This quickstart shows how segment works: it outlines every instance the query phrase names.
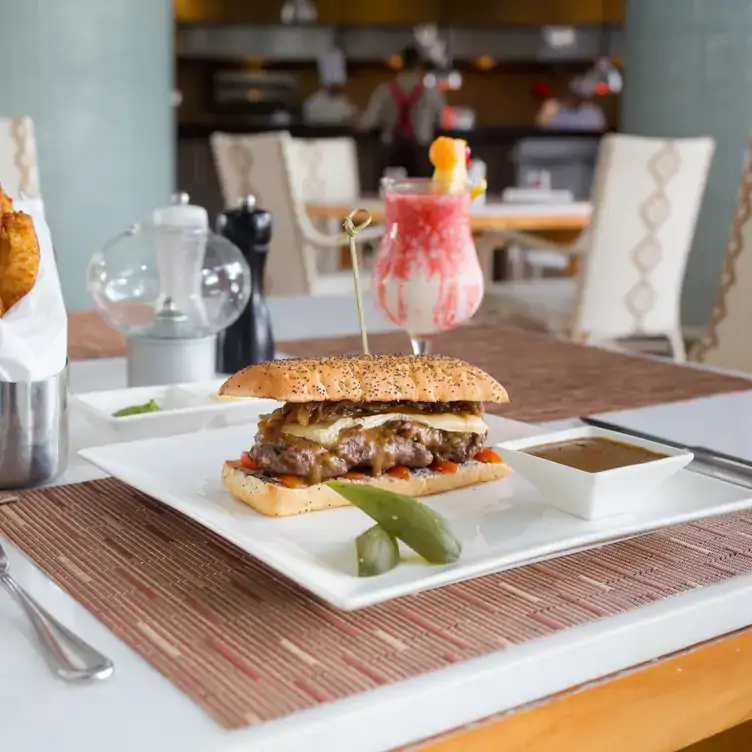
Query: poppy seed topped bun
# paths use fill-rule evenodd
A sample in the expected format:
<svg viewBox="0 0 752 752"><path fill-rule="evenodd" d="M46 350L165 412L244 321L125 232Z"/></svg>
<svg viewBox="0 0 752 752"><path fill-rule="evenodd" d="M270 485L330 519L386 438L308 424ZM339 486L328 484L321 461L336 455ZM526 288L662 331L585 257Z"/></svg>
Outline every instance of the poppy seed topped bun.
<svg viewBox="0 0 752 752"><path fill-rule="evenodd" d="M329 401L376 402L406 401L417 402L454 402L458 401L504 403L509 402L506 390L486 372L461 360L443 356L381 355L358 355L326 358L291 358L262 363L246 368L229 378L218 391L220 396L265 398L294 403Z"/></svg>

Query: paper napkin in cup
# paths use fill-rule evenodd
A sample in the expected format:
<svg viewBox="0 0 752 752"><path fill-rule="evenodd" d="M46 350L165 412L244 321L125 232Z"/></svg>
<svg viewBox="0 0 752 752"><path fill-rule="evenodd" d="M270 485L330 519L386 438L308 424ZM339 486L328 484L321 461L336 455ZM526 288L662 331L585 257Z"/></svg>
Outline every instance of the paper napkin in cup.
<svg viewBox="0 0 752 752"><path fill-rule="evenodd" d="M40 263L36 283L30 292L0 318L0 381L19 382L44 380L56 374L65 367L67 356L67 316L59 280L49 228L46 222L41 201L14 201L14 210L25 212L33 218L40 247Z"/></svg>

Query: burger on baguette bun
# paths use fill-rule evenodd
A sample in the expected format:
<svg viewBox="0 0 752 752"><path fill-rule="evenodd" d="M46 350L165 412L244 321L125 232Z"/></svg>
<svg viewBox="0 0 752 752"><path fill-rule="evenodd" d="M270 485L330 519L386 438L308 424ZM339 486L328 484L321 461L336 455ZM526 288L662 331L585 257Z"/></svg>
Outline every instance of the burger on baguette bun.
<svg viewBox="0 0 752 752"><path fill-rule="evenodd" d="M283 516L347 505L347 501L323 482L335 478L382 487L414 497L438 493L503 477L509 470L492 450L483 447L489 429L483 420L483 402L507 403L507 391L487 373L458 359L439 356L373 355L330 358L287 359L250 366L228 379L219 390L220 397L254 397L280 400L285 405L260 419L254 445L237 460L225 461L222 477L224 485L235 497L267 516Z"/></svg>

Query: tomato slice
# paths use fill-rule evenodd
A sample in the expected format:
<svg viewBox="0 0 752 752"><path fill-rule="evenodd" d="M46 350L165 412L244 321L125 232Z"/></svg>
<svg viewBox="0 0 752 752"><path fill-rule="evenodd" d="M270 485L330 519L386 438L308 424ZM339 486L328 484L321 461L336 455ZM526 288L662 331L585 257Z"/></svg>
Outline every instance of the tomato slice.
<svg viewBox="0 0 752 752"><path fill-rule="evenodd" d="M288 488L294 489L304 487L308 485L302 477L291 475L277 475L276 480Z"/></svg>
<svg viewBox="0 0 752 752"><path fill-rule="evenodd" d="M445 474L454 474L458 472L459 466L457 463L449 461L434 461L430 467L434 471Z"/></svg>
<svg viewBox="0 0 752 752"><path fill-rule="evenodd" d="M262 470L261 466L256 463L250 455L249 453L245 451L241 453L240 460L242 467L248 470L256 472Z"/></svg>
<svg viewBox="0 0 752 752"><path fill-rule="evenodd" d="M351 471L346 473L343 477L350 480L365 480L369 477L363 473Z"/></svg>
<svg viewBox="0 0 752 752"><path fill-rule="evenodd" d="M386 471L387 474L395 478L405 480L409 480L411 476L411 473L409 468L405 466L395 466Z"/></svg>
<svg viewBox="0 0 752 752"><path fill-rule="evenodd" d="M497 464L503 463L502 459L496 452L489 448L484 448L475 455L474 459L479 462Z"/></svg>

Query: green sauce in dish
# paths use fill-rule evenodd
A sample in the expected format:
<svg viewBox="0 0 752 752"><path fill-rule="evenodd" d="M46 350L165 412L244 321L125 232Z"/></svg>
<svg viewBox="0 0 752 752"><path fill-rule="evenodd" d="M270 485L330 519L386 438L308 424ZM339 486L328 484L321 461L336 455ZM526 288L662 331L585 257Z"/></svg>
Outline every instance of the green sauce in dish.
<svg viewBox="0 0 752 752"><path fill-rule="evenodd" d="M113 413L113 417L124 417L134 415L159 411L160 409L159 405L152 399L144 404L131 406L123 408Z"/></svg>

